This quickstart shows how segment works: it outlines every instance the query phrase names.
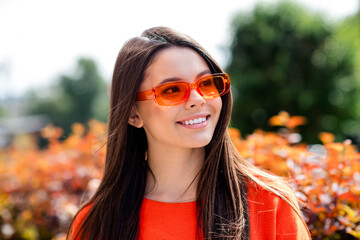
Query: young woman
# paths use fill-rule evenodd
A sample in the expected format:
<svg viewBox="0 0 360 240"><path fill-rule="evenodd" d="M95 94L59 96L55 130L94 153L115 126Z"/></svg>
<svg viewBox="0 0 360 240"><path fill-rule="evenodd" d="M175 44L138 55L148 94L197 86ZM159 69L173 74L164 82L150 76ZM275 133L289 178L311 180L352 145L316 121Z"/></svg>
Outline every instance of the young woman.
<svg viewBox="0 0 360 240"><path fill-rule="evenodd" d="M130 39L121 49L116 62L112 80L110 113L108 130L107 153L103 180L95 194L86 202L75 217L68 235L70 239L104 240L123 239L182 239L310 239L309 232L301 216L297 200L291 190L282 179L258 169L250 164L240 156L231 141L227 132L232 108L232 100L229 77L200 45L188 36L164 27L145 30L141 36Z"/></svg>

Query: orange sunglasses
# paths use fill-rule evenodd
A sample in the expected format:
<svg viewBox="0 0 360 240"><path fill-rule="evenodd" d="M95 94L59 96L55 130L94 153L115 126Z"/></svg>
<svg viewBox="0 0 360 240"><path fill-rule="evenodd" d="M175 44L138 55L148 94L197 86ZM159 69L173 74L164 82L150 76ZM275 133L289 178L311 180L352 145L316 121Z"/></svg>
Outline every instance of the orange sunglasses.
<svg viewBox="0 0 360 240"><path fill-rule="evenodd" d="M228 74L222 73L215 74L209 75L200 78L193 83L178 81L161 84L157 86L150 90L139 92L136 101L150 100L154 99L157 104L165 106L172 106L181 104L187 101L190 95L191 89L195 89L204 99L212 99L221 96L225 95L230 89L230 80Z"/></svg>

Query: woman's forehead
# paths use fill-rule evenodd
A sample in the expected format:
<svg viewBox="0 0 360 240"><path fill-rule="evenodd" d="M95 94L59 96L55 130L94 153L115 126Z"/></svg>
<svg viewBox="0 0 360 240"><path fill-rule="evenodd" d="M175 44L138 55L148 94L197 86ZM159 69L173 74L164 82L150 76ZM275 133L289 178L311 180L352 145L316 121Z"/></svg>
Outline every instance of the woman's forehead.
<svg viewBox="0 0 360 240"><path fill-rule="evenodd" d="M171 47L159 51L153 58L145 72L144 79L141 85L146 88L151 88L157 85L166 79L173 78L185 81L194 81L198 77L199 73L206 72L211 72L207 64L200 54L190 48L186 47Z"/></svg>

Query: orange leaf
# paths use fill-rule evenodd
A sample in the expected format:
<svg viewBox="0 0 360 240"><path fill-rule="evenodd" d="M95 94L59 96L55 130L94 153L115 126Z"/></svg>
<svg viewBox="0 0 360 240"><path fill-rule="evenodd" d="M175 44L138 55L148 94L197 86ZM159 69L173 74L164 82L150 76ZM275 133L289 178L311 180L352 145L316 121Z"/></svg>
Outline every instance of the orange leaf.
<svg viewBox="0 0 360 240"><path fill-rule="evenodd" d="M229 128L228 130L229 136L230 134L231 139L240 139L241 137L240 131L238 129L234 128Z"/></svg>
<svg viewBox="0 0 360 240"><path fill-rule="evenodd" d="M72 132L76 135L80 136L83 135L83 134L85 130L84 126L82 124L78 123L73 123L71 129L72 127Z"/></svg>
<svg viewBox="0 0 360 240"><path fill-rule="evenodd" d="M308 120L304 117L300 116L293 116L287 121L286 126L286 127L292 129L296 127L301 125L305 125L307 121Z"/></svg>
<svg viewBox="0 0 360 240"><path fill-rule="evenodd" d="M340 197L338 198L349 201L358 202L359 200L359 196L357 196L351 192L348 192L344 193L338 196Z"/></svg>
<svg viewBox="0 0 360 240"><path fill-rule="evenodd" d="M334 134L327 132L320 132L318 136L322 143L325 144L334 142L335 138Z"/></svg>
<svg viewBox="0 0 360 240"><path fill-rule="evenodd" d="M285 111L281 111L278 115L274 116L269 119L269 125L272 126L285 126L290 117L289 115L290 114Z"/></svg>
<svg viewBox="0 0 360 240"><path fill-rule="evenodd" d="M344 147L342 143L326 143L328 144L324 144L326 148L330 149L328 150L333 150L337 152L340 152L344 150Z"/></svg>
<svg viewBox="0 0 360 240"><path fill-rule="evenodd" d="M61 128L53 126L53 124L48 124L48 125L44 127L41 131L41 133L42 137L50 139L57 139L61 137L63 133L63 130Z"/></svg>

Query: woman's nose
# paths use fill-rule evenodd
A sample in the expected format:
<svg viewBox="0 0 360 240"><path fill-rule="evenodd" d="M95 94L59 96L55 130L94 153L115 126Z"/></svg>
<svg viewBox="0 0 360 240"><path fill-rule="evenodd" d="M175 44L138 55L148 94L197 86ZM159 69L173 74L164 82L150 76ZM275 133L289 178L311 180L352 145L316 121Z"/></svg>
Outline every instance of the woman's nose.
<svg viewBox="0 0 360 240"><path fill-rule="evenodd" d="M188 99L185 103L185 107L188 108L192 108L199 107L203 106L206 102L204 98L195 90L197 89L191 89L190 94Z"/></svg>

